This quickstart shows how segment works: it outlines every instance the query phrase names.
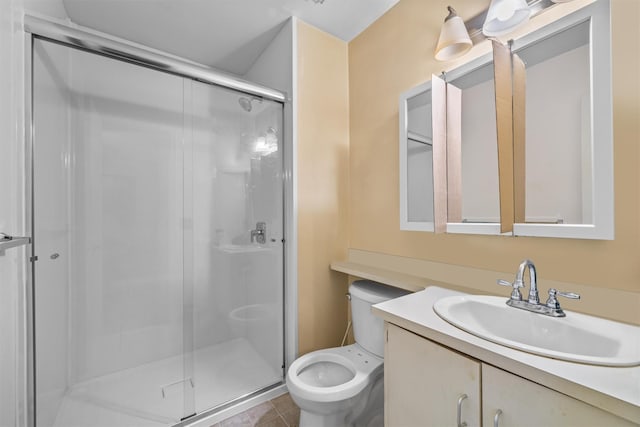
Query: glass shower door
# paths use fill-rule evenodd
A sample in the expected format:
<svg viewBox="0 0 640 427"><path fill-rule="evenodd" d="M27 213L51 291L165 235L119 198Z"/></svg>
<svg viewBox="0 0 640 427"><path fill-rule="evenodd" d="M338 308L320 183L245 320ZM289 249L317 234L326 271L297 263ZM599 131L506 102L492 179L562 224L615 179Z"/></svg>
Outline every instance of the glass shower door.
<svg viewBox="0 0 640 427"><path fill-rule="evenodd" d="M283 381L284 348L283 343L283 144L283 107L280 103L259 99L235 91L192 81L190 103L186 103L192 132L191 144L185 152L185 167L192 170L192 181L186 183L185 192L192 201L186 203L185 215L193 225L192 246L184 249L194 255L186 258L186 271L192 271L192 280L185 281L185 289L193 303L192 330L184 332L194 340L186 346L195 349L187 360L187 372L193 372L195 413L210 409Z"/></svg>
<svg viewBox="0 0 640 427"><path fill-rule="evenodd" d="M34 264L36 396L36 420L38 426L158 426L175 424L185 415L184 380L183 272L184 186L183 142L185 137L182 78L37 39L33 49L34 187L34 247L38 259Z"/></svg>
<svg viewBox="0 0 640 427"><path fill-rule="evenodd" d="M166 426L178 423L181 419L228 403L284 381L283 272L283 108L281 104L35 38L33 47L34 211L34 282L36 422L38 426Z"/></svg>

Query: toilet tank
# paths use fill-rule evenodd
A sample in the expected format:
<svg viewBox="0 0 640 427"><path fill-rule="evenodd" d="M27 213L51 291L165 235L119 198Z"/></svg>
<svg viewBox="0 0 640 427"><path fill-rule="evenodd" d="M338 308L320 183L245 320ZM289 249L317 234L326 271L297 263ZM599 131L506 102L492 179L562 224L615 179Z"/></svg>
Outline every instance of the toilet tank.
<svg viewBox="0 0 640 427"><path fill-rule="evenodd" d="M358 344L366 350L380 357L384 356L384 323L382 319L372 314L371 309L372 305L408 294L411 292L367 280L359 280L353 282L349 288L351 303L351 308L352 322L355 340Z"/></svg>

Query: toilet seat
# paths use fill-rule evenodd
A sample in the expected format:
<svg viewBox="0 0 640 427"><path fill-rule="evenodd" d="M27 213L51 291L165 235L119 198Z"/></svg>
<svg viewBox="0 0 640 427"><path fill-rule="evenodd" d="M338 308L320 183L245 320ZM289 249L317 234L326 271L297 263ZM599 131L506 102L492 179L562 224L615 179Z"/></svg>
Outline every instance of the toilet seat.
<svg viewBox="0 0 640 427"><path fill-rule="evenodd" d="M346 346L320 350L309 353L295 360L289 368L287 376L287 383L290 393L307 400L319 402L331 402L345 400L358 395L370 382L378 371L382 372L384 360L368 352L357 344ZM323 381L319 377L317 381L313 380L313 369L316 364L319 371L332 364L337 364L347 369L352 374L352 378L340 384L327 386L317 385ZM303 371L307 375L300 375Z"/></svg>

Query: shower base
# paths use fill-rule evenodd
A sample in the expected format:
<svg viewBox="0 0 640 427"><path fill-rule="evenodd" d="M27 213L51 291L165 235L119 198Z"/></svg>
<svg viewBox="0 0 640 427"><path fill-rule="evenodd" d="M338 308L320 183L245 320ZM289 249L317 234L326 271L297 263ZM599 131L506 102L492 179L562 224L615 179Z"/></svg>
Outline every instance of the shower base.
<svg viewBox="0 0 640 427"><path fill-rule="evenodd" d="M93 379L73 386L64 395L55 415L39 417L38 425L56 427L80 427L169 426L175 424L188 412L201 412L276 383L282 380L282 371L270 366L245 338L240 338L200 349L191 355L168 358ZM185 372L193 372L192 376L184 377ZM54 419L51 423L42 418ZM50 414L56 408L48 408ZM41 408L45 414L47 408Z"/></svg>

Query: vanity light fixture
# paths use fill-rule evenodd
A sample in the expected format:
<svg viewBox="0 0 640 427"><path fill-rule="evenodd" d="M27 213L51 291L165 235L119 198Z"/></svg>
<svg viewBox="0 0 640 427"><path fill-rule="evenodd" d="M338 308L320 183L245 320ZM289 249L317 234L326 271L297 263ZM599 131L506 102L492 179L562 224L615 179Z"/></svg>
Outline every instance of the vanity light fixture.
<svg viewBox="0 0 640 427"><path fill-rule="evenodd" d="M463 20L459 17L454 9L450 6L447 6L449 13L442 26L435 52L435 59L441 61L445 61L453 59L462 55L471 49L473 45Z"/></svg>
<svg viewBox="0 0 640 427"><path fill-rule="evenodd" d="M491 0L491 2L482 29L483 34L488 37L493 37L503 35L512 31L528 21L531 14L528 4L526 0Z"/></svg>

